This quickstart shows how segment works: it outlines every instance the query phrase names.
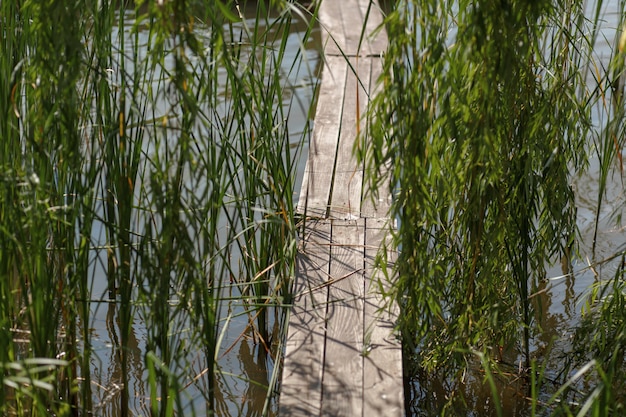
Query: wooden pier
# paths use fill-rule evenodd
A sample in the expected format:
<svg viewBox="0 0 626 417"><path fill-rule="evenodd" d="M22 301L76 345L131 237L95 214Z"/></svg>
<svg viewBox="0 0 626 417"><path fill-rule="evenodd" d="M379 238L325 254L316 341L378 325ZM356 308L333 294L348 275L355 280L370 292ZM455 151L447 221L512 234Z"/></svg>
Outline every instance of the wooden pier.
<svg viewBox="0 0 626 417"><path fill-rule="evenodd" d="M383 304L374 260L388 233L390 220L388 212L391 196L381 194L375 205L364 190L363 167L358 165L353 155L354 142L359 132L365 132L366 124L363 119L370 99L376 92L376 82L381 71L381 56L388 43L385 31L377 30L382 22L382 15L376 0L321 0L319 19L322 32L324 62L314 127L298 208L306 220L297 261L297 271L283 371L279 416L403 416L404 410L401 346L393 331L398 309L388 308L381 311ZM388 257L393 261L395 253L389 252Z"/></svg>

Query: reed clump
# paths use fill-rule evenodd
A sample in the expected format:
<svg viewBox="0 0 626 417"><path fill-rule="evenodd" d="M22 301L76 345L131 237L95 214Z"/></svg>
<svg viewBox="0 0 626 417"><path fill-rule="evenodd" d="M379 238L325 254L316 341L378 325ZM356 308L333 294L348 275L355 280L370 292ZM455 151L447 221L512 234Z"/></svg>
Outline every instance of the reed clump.
<svg viewBox="0 0 626 417"><path fill-rule="evenodd" d="M14 415L144 414L163 416L205 414L238 406L225 399L226 384L220 372L220 356L227 348L220 344L233 317L243 317L247 334L253 334L256 349L268 358L259 365L269 374L259 412L269 413L280 355L282 300L290 291L296 246L293 192L301 150L308 133L307 120L298 132L289 131L290 113L301 105L306 116L310 103L298 102L293 83L313 78L311 65L299 47L289 51L292 21L306 14L293 12L300 6L276 0L273 10L260 1L253 16L242 14L248 2L222 1L90 1L27 0L0 2L0 292L0 364L4 389L0 391L0 414ZM100 356L103 347L93 328L96 317L104 317L112 350L108 359ZM300 46L310 41L311 26L301 32ZM100 367L112 370L104 382Z"/></svg>

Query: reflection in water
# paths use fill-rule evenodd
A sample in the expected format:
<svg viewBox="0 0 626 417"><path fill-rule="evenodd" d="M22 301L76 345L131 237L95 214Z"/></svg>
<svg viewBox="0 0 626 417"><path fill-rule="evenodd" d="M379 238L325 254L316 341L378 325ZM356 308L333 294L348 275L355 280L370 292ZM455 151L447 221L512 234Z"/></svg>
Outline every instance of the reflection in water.
<svg viewBox="0 0 626 417"><path fill-rule="evenodd" d="M458 378L454 378L449 375L440 374L434 375L418 374L410 384L409 395L407 399L408 409L411 416L463 416L482 417L497 416L497 410L488 384L484 375L478 371L478 364L473 364L467 373ZM500 401L506 416L530 416L529 409L524 392L527 391L528 385L524 379L517 377L515 369L508 369L502 366L502 373L496 379ZM448 399L454 395L454 401L451 405Z"/></svg>
<svg viewBox="0 0 626 417"><path fill-rule="evenodd" d="M567 367L571 363L575 327L580 321L581 300L588 296L589 288L600 276L611 277L616 267L616 262L598 266L595 272L580 261L574 263L564 257L558 265L547 270L547 278L539 281L532 297L535 310L535 324L539 330L533 336L532 355L545 369L538 401L546 402L564 383L571 375L564 373L572 371ZM406 393L407 410L411 416L435 416L444 415L480 417L485 416L498 416L493 397L480 362L470 363L466 373L459 375L441 373L432 375L420 369L408 382ZM500 374L494 373L504 416L526 417L531 416L529 375L520 366L521 357L515 354L520 350L513 347L496 354ZM450 397L455 397L453 404L449 404Z"/></svg>
<svg viewBox="0 0 626 417"><path fill-rule="evenodd" d="M248 386L242 399L242 408L243 412L242 416L251 417L261 416L265 401L265 395L269 384L267 364L267 352L261 344L256 344L251 351L248 341L244 340L240 345L239 351L237 356L243 366L243 376L247 382ZM255 349L257 353L255 361L253 354Z"/></svg>
<svg viewBox="0 0 626 417"><path fill-rule="evenodd" d="M112 302L108 304L106 316L106 329L111 344L111 348L105 361L107 368L104 374L94 375L95 380L103 381L98 384L95 395L100 399L94 408L104 416L116 417L137 414L128 409L135 403L131 398L137 400L140 409L139 414L145 415L149 414L143 377L145 370L143 366L143 351L132 326L123 346L119 333L121 327L118 303ZM122 372L122 355L126 355L127 367L127 372Z"/></svg>

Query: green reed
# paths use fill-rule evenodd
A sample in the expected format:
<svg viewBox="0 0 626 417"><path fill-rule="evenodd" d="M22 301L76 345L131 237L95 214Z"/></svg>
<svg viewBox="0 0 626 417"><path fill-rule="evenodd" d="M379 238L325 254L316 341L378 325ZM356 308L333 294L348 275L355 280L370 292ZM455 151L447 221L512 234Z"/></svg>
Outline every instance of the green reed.
<svg viewBox="0 0 626 417"><path fill-rule="evenodd" d="M152 416L207 414L225 407L219 359L226 347L219 344L232 317L248 312L260 352L275 358L283 338L281 301L289 296L296 248L293 192L298 160L308 127L295 143L287 125L291 106L311 104L295 102L288 80L307 67L300 50L286 54L291 19L299 6L275 1L276 14L260 2L255 19L245 21L239 13L247 2L149 1L42 1L0 2L1 39L0 76L0 277L1 364L4 389L0 395L0 411L4 415L74 415L111 410L126 416L137 413L131 394L132 377L146 384L135 395L144 391ZM108 403L97 401L110 391L99 387L92 372L95 355L91 323L95 309L107 309L107 326L114 347L111 365L118 377L119 393L112 389ZM107 279L106 294L95 293L96 279ZM146 330L142 341L136 336L139 328ZM275 384L276 365L268 382ZM275 320L266 314L275 307ZM275 387L266 387L268 399ZM246 309L234 312L242 302Z"/></svg>

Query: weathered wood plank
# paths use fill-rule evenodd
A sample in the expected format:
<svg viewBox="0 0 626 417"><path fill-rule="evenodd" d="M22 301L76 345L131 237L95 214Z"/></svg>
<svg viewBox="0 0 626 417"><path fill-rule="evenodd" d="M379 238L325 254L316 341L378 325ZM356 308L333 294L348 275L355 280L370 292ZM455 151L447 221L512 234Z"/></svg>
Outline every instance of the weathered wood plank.
<svg viewBox="0 0 626 417"><path fill-rule="evenodd" d="M333 285L329 287L327 336L324 369L322 407L321 416L362 416L363 402L363 359L362 355L363 339L363 302L364 295L363 256L365 229L363 219L356 221L333 221L332 234L331 263L330 271Z"/></svg>
<svg viewBox="0 0 626 417"><path fill-rule="evenodd" d="M355 0L351 1L337 1L341 4L342 12L342 19L344 26L344 44L340 45L343 52L348 56L354 56L369 52L368 42L363 33L366 28L364 17L361 10L360 3L368 2L370 0Z"/></svg>
<svg viewBox="0 0 626 417"><path fill-rule="evenodd" d="M309 147L309 154L305 170L297 211L308 216L321 217L326 217L330 200L331 186L333 177L341 120L343 98L345 93L345 84L348 65L343 57L327 57L319 92L313 132Z"/></svg>
<svg viewBox="0 0 626 417"><path fill-rule="evenodd" d="M360 217L363 176L362 166L358 165L354 153L355 140L360 131L365 128L364 120L362 116L365 112L367 101L367 91L364 89L369 87L371 66L369 58L360 59L356 57L351 57L347 73L343 106L335 166L329 210L329 217L343 219L355 219Z"/></svg>
<svg viewBox="0 0 626 417"><path fill-rule="evenodd" d="M375 259L389 232L388 219L367 219L366 223L365 250L365 272L367 283L364 310L365 342L367 352L365 356L364 371L364 416L399 416L403 414L404 404L402 369L402 350L400 341L396 339L394 332L395 323L399 310L395 304L384 308L386 301L379 290L388 291L391 284L387 281L382 273L375 268ZM387 251L389 266L395 261L396 256L395 252Z"/></svg>
<svg viewBox="0 0 626 417"><path fill-rule="evenodd" d="M367 178L363 183L363 190L361 208L361 216L368 218L384 218L388 217L392 199L390 189L388 184L384 184L377 191L375 195L371 194L367 185ZM370 82L368 87L370 92L367 98L367 106L369 106L373 98L382 91L382 87L379 81L380 76L382 72L382 59L378 58L371 58ZM391 167L377 167L381 173L387 172ZM371 140L367 132L364 138L366 143ZM368 120L364 125L364 129L367 131L369 124ZM372 174L366 172L365 177ZM369 115L366 112L364 117Z"/></svg>
<svg viewBox="0 0 626 417"><path fill-rule="evenodd" d="M356 116L364 117L370 89L380 73L380 63L370 62L372 56L380 53L386 40L385 30L380 31L372 41L367 35L361 39L360 29L373 30L383 22L376 3L370 4L371 0L333 1L324 0L320 6L320 18L325 46L325 59L318 99L314 128L298 206L298 213L316 217L358 218L361 208L363 175L352 158L353 143L357 133L357 126L365 128L363 121L357 122ZM355 55L359 52L364 54L357 59ZM364 41L359 50L359 41Z"/></svg>
<svg viewBox="0 0 626 417"><path fill-rule="evenodd" d="M388 42L386 32L376 31L383 23L382 13L377 2L373 0L321 0L319 12L319 19L322 32L322 43L325 55L364 56L380 55L386 49Z"/></svg>
<svg viewBox="0 0 626 417"><path fill-rule="evenodd" d="M342 17L342 5L345 1L327 0L322 0L319 7L318 18L321 30L322 47L325 56L338 56L345 54L346 42L344 32L344 21Z"/></svg>
<svg viewBox="0 0 626 417"><path fill-rule="evenodd" d="M294 297L289 322L284 363L279 415L286 416L320 416L325 341L328 288L326 284L329 278L331 225L328 220L318 222L309 222L296 263L296 280L293 291Z"/></svg>
<svg viewBox="0 0 626 417"><path fill-rule="evenodd" d="M306 220L302 249L297 259L297 277L294 302L290 319L279 411L280 416L403 416L403 393L401 348L392 331L399 310L392 308L382 313L378 309L385 303L376 284L379 277L373 267L373 261L385 237L391 195L387 189L380 190L379 201L371 202L363 188L363 167L357 165L353 152L354 143L358 133L366 133L365 115L371 97L379 91L377 81L382 70L380 54L387 46L387 38L384 30L372 35L382 22L376 0L321 0L320 17L325 48L325 58L313 133L297 212L309 217L331 218L323 221Z"/></svg>
<svg viewBox="0 0 626 417"><path fill-rule="evenodd" d="M385 51L388 45L388 39L385 29L380 30L383 23L383 14L378 2L374 0L359 0L358 3L361 14L365 23L365 31L368 49L361 52L362 55L379 56Z"/></svg>

